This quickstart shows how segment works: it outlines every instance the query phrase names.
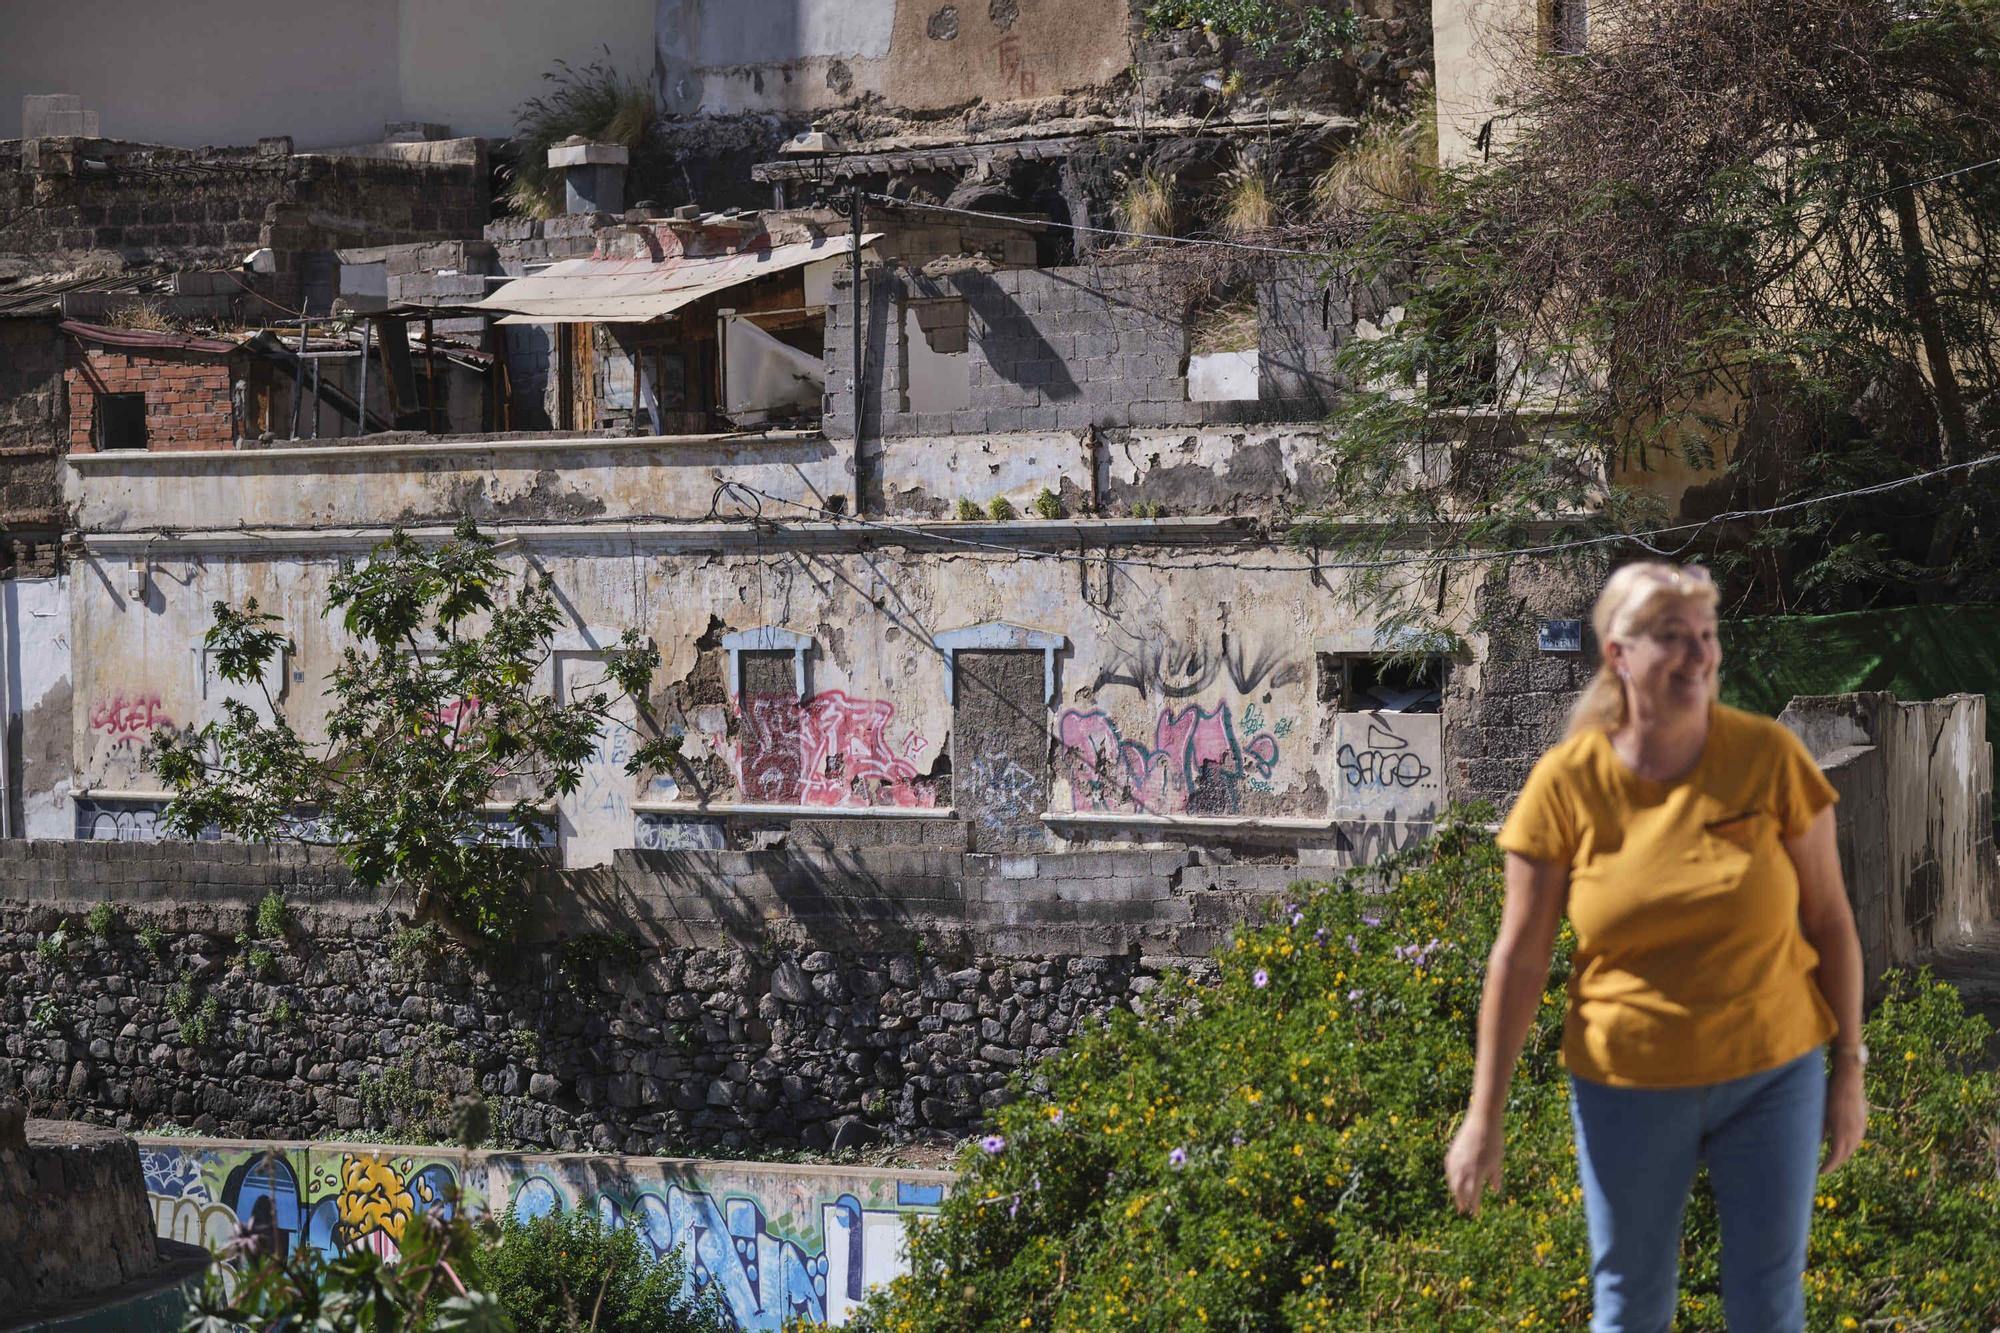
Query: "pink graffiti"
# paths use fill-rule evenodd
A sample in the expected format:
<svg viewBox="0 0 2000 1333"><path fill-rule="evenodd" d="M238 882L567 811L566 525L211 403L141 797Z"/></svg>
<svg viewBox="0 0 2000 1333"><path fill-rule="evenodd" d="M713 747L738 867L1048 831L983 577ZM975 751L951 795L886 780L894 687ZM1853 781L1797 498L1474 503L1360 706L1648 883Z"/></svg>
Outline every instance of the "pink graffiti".
<svg viewBox="0 0 2000 1333"><path fill-rule="evenodd" d="M937 790L921 778L911 759L927 743L921 738L907 737L899 753L886 734L894 715L894 705L888 701L855 698L830 690L800 701L784 693L749 695L741 702L738 750L739 783L746 798L772 804L935 806Z"/></svg>
<svg viewBox="0 0 2000 1333"><path fill-rule="evenodd" d="M1240 743L1228 704L1209 710L1192 705L1180 710L1166 708L1159 714L1152 747L1124 739L1109 716L1101 710L1066 710L1058 722L1058 736L1068 768L1073 809L1162 814L1231 814L1240 811L1245 782L1270 778L1279 757L1278 741L1267 731Z"/></svg>
<svg viewBox="0 0 2000 1333"><path fill-rule="evenodd" d="M153 694L128 696L120 694L94 705L89 716L89 723L93 730L109 735L115 748L131 748L158 728L174 726L173 720L165 713L160 698Z"/></svg>

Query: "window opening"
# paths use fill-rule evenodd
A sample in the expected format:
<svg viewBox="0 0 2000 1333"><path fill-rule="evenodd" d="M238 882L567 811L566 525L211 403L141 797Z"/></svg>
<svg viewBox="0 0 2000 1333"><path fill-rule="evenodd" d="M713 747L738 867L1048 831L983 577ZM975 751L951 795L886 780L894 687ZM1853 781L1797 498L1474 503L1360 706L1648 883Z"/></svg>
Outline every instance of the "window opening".
<svg viewBox="0 0 2000 1333"><path fill-rule="evenodd" d="M101 450L124 449L145 449L147 445L145 397L143 393L111 393L99 395L96 404L97 447Z"/></svg>

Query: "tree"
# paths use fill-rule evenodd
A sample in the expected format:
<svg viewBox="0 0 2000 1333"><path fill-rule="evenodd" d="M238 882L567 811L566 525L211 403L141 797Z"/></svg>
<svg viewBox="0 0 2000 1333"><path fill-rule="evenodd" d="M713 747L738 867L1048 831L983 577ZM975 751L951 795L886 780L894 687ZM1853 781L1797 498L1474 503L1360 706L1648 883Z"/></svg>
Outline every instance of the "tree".
<svg viewBox="0 0 2000 1333"><path fill-rule="evenodd" d="M403 1231L401 1258L392 1262L363 1247L326 1261L314 1247L302 1245L291 1257L262 1253L255 1233L240 1233L225 1251L225 1258L243 1261L240 1269L221 1263L210 1266L182 1324L183 1333L276 1333L305 1328L337 1333L508 1333L516 1327L497 1297L472 1286L479 1259L478 1239L466 1219L425 1212L410 1218Z"/></svg>
<svg viewBox="0 0 2000 1333"><path fill-rule="evenodd" d="M554 827L554 800L575 791L606 725L627 725L613 713L622 698L633 698L647 731L625 767L631 773L660 770L679 756L679 738L660 735L643 708L659 653L633 630L604 656L603 677L555 695L543 684L563 617L546 574L509 575L493 542L467 521L444 543L428 547L397 531L365 564L345 566L331 585L330 601L351 640L328 679L324 738L304 737L263 681L287 641L277 618L250 601L240 610L218 601L204 644L222 681L262 695L262 710L238 699L225 700L223 720L156 737L145 758L174 794L161 819L170 831L191 838L210 828L251 841L289 840L334 846L360 883L409 891L415 914L496 942L511 938L526 913L525 884L538 859L508 836L517 830L538 837ZM506 816L496 824L490 809L505 802Z"/></svg>
<svg viewBox="0 0 2000 1333"><path fill-rule="evenodd" d="M1338 59L1359 33L1359 19L1347 5L1314 0L1296 3L1291 0L1156 0L1144 10L1148 27L1156 32L1194 27L1239 40L1250 54L1262 57L1281 57L1294 63Z"/></svg>
<svg viewBox="0 0 2000 1333"><path fill-rule="evenodd" d="M524 1219L508 1211L489 1235L481 1271L486 1286L509 1312L519 1333L724 1333L733 1327L716 1282L696 1290L689 1277L687 1252L675 1248L655 1257L636 1226L603 1222L593 1209L579 1209Z"/></svg>
<svg viewBox="0 0 2000 1333"><path fill-rule="evenodd" d="M1395 288L1404 308L1385 336L1349 343L1342 364L1356 391L1334 413L1335 514L1368 513L1379 525L1365 531L1324 522L1304 538L1368 560L1409 550L1413 530L1434 533L1409 560L1359 580L1359 595L1392 617L1437 620L1473 587L1447 561L1466 552L1558 542L1803 501L1982 459L2000 380L1992 338L2000 247L2000 6L1981 0L1918 7L1854 0L1593 0L1588 53L1558 58L1523 49L1511 63L1491 160L1443 173L1429 199L1350 213L1329 239L1347 245L1358 285ZM1733 518L1613 549L1707 555L1739 611L1834 610L1927 599L2000 597L2000 518L1992 472L1963 470L1942 479L1756 518ZM1616 479L1670 457L1720 472L1671 516Z"/></svg>

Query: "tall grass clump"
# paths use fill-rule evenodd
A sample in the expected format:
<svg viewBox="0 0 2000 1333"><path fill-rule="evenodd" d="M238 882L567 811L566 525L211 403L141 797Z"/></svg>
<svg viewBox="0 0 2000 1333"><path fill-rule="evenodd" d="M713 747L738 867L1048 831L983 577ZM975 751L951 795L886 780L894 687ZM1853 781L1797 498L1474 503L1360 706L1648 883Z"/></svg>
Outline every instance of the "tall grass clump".
<svg viewBox="0 0 2000 1333"><path fill-rule="evenodd" d="M515 161L506 169L507 185L502 202L519 215L539 218L560 214L564 208L562 171L547 166L548 150L573 136L638 150L651 135L656 108L649 87L622 75L606 61L594 60L578 68L560 60L542 77L551 84L549 91L522 104L516 114Z"/></svg>
<svg viewBox="0 0 2000 1333"><path fill-rule="evenodd" d="M911 1271L874 1297L857 1326L878 1333L1244 1329L1321 1330L1583 1328L1589 1314L1587 1237L1558 1050L1573 940L1566 929L1508 1102L1506 1188L1472 1220L1455 1213L1441 1163L1470 1091L1477 1006L1501 905L1501 855L1481 826L1489 811L1459 811L1425 844L1337 885L1299 886L1272 920L1240 930L1218 958L1215 984L1167 983L1148 996L1144 1014L1116 1011L1036 1069L964 1157L958 1183L938 1216L911 1234ZM1871 1137L1847 1166L1821 1181L1807 1284L1810 1328L1988 1329L2000 1320L2000 1205L1995 1156L2000 1084L1981 1062L1987 1025L1930 978L1893 975L1869 1024ZM1678 1329L1721 1331L1717 1219L1704 1182L1689 1209Z"/></svg>
<svg viewBox="0 0 2000 1333"><path fill-rule="evenodd" d="M1174 192L1175 182L1171 176L1151 168L1146 168L1125 178L1118 201L1119 219L1124 230L1158 236L1172 236L1176 225ZM1144 244L1134 239L1133 244Z"/></svg>
<svg viewBox="0 0 2000 1333"><path fill-rule="evenodd" d="M1320 220L1335 220L1388 207L1419 207L1432 198L1438 171L1438 125L1435 98L1427 98L1401 117L1375 117L1364 124L1353 143L1343 150L1315 180L1309 196L1313 212Z"/></svg>

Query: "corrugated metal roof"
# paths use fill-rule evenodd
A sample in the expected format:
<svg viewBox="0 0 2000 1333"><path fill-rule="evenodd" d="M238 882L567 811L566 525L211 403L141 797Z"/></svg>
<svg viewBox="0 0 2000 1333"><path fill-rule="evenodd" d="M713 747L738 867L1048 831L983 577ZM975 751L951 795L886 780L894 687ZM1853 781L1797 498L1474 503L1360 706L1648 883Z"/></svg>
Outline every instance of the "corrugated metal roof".
<svg viewBox="0 0 2000 1333"><path fill-rule="evenodd" d="M167 291L170 275L165 269L148 272L82 276L67 272L27 277L14 284L0 285L0 318L48 316L60 312L64 294L82 292L129 292L135 294Z"/></svg>
<svg viewBox="0 0 2000 1333"><path fill-rule="evenodd" d="M716 256L680 257L658 262L647 259L578 259L559 262L538 273L511 281L468 309L505 314L500 324L597 322L636 323L660 319L711 294L824 259L848 256L852 251L847 235ZM863 247L881 238L879 232L861 236Z"/></svg>
<svg viewBox="0 0 2000 1333"><path fill-rule="evenodd" d="M149 350L171 350L210 354L225 354L238 350L237 342L172 332L93 325L76 321L64 321L60 326L62 330L80 339L104 345Z"/></svg>

